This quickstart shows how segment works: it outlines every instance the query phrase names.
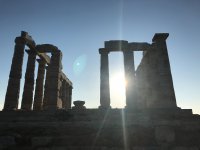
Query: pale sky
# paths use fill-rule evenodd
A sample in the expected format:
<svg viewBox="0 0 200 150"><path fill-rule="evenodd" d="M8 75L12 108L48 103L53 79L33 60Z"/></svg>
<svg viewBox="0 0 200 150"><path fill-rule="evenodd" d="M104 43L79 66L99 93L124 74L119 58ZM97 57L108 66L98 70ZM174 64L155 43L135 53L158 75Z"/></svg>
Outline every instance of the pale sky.
<svg viewBox="0 0 200 150"><path fill-rule="evenodd" d="M4 102L12 58L14 50L14 38L19 35L22 30L27 31L33 38L37 44L41 44L48 43L57 46L63 53L63 70L72 82L74 86L73 93L73 100L84 100L86 108L97 108L99 105L100 67L100 57L98 53L98 49L104 47L104 41L111 40L126 40L130 42L147 42L151 43L152 38L155 33L166 32L170 34L167 40L168 50L177 103L179 107L187 109L193 109L193 113L200 113L200 72L199 68L200 48L200 8L200 0L50 0L0 0L0 61L1 59L0 68L1 72L0 85L0 109L2 109ZM123 72L123 64L122 53L109 53L109 60L111 87L111 106L114 108L123 106L125 102L124 89L119 88L114 88L115 81L122 80ZM25 66L27 62L27 55L24 57L23 76L21 82L21 93L23 88ZM136 53L135 57L137 66L141 58L141 53ZM34 75L37 75L37 67Z"/></svg>

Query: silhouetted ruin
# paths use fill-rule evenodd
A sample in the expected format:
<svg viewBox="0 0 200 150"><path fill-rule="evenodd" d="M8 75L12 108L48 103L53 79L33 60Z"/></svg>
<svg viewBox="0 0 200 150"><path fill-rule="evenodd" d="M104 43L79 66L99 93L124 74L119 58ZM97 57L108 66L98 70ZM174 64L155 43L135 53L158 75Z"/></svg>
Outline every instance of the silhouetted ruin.
<svg viewBox="0 0 200 150"><path fill-rule="evenodd" d="M22 31L21 35L20 37L16 37L15 42L15 49L12 62L9 78L7 90L4 107L4 110L17 110L18 108L19 97L20 87L20 82L22 74L23 56L24 58L24 49L28 55L28 59L26 71L25 76L24 88L21 105L21 110L31 110L33 104L33 110L54 109L67 109L71 108L72 83L66 76L62 71L62 52L55 46L48 44L36 45L34 41L30 35L26 32ZM34 80L34 72L35 68L36 56L40 57L37 60L39 65L38 70L34 100L33 102ZM44 81L45 70L46 70L45 87L43 87ZM50 57L45 53L51 53L51 57ZM25 45L30 49L25 50Z"/></svg>
<svg viewBox="0 0 200 150"><path fill-rule="evenodd" d="M22 32L21 36L16 38L15 42L16 44L9 79L4 108L0 113L0 149L14 149L19 150L23 149L46 150L125 150L200 150L200 116L193 114L191 109L182 109L177 106L168 55L166 40L169 34L167 33L156 33L153 38L151 44L147 43L130 42L122 40L116 40L106 41L104 47L99 49L101 58L100 75L100 106L96 109L86 109L84 101L80 100L73 102L75 106L71 107L72 87L72 83L62 71L62 63L61 65L62 53L58 48L50 44L36 45L30 36L26 32ZM108 54L113 51L123 51L124 61L125 77L127 82L126 91L126 107L123 109L112 109L110 105L109 66ZM28 55L28 59L25 77L25 81L21 109L17 110L19 98L20 82L22 71L22 66L25 46L29 46ZM137 69L134 66L134 51L143 51L143 57ZM36 82L35 94L33 97L35 62L37 56L38 58L38 74ZM51 53L51 58L45 53ZM45 84L43 83L45 78Z"/></svg>
<svg viewBox="0 0 200 150"><path fill-rule="evenodd" d="M126 89L126 104L127 108L134 109L162 108L177 108L171 73L168 55L167 48L165 40L166 40L169 34L167 33L156 34L153 38L153 44L145 43L140 43L134 42L128 43L128 41L124 41L120 40L116 41L105 41L105 48L98 49L101 56L101 73L100 96L100 100L101 104L100 108L110 108L110 99L109 80L108 57L108 52L119 51L123 51L124 60L125 78L127 82ZM143 51L143 57L139 67L135 71L134 60L134 51Z"/></svg>

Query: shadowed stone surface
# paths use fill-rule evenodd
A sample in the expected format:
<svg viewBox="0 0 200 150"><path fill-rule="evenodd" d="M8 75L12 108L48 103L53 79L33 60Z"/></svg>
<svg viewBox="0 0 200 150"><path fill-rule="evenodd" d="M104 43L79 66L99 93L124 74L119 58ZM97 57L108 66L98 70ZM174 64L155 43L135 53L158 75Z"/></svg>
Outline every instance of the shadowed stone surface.
<svg viewBox="0 0 200 150"><path fill-rule="evenodd" d="M166 43L168 33L158 33L152 38L152 44L135 42L129 43L123 40L105 41L105 48L98 49L101 56L100 81L100 109L85 109L85 101L74 101L75 106L71 110L72 92L72 83L62 71L62 53L58 48L50 44L36 45L32 38L27 32L22 32L21 36L16 38L16 42L5 101L4 110L11 110L0 112L0 149L11 150L24 150L28 149L39 150L200 150L200 115L193 115L191 109L182 109L177 107L173 85L169 61ZM108 53L111 51L119 51L123 52L124 56L125 75L129 83L126 89L126 93L127 105L126 109L110 109L110 102L109 75ZM25 45L29 47L34 54L29 53L26 72L23 98L21 110L17 110L24 50ZM35 54L40 58L38 72L38 76L36 82L36 91L33 108L37 111L30 111L32 104L34 82ZM133 51L144 50L142 61L135 72L134 61ZM43 83L46 63L47 67L44 95L43 100ZM52 56L50 57L44 53L50 52ZM45 63L41 63L43 59Z"/></svg>
<svg viewBox="0 0 200 150"><path fill-rule="evenodd" d="M24 89L22 97L21 109L27 110L31 110L32 108L33 97L34 83L34 74L35 68L36 52L34 51L29 50L25 51L28 53L28 58L26 70L25 76L25 80Z"/></svg>
<svg viewBox="0 0 200 150"><path fill-rule="evenodd" d="M85 101L77 100L78 101L74 101L73 103L75 106L71 108L74 109L79 110L86 109L85 105L84 107Z"/></svg>
<svg viewBox="0 0 200 150"><path fill-rule="evenodd" d="M128 41L121 40L117 40L105 41L105 48L101 48L99 51L101 55L100 81L100 108L105 106L109 108L110 102L109 77L108 58L108 54L113 51L119 51L123 52L124 60L124 66L125 78L127 82L126 89L126 108L129 108L130 111L135 111L138 109L154 108L152 109L162 108L171 110L172 109L177 109L175 94L173 84L170 66L167 47L166 40L169 35L168 33L156 33L152 40L152 44L144 42L134 42L128 43ZM143 56L141 61L138 67L135 72L134 59L134 51L143 51Z"/></svg>
<svg viewBox="0 0 200 150"><path fill-rule="evenodd" d="M44 61L45 60L39 59L37 60L39 64L38 69L38 73L36 81L35 95L34 100L33 110L42 110L43 108L43 95L44 89L43 85L44 83L45 67L46 62Z"/></svg>
<svg viewBox="0 0 200 150"><path fill-rule="evenodd" d="M101 56L101 60L100 73L100 106L99 108L105 109L110 108L110 94L109 77L109 72L108 51L105 49L99 49L99 52Z"/></svg>
<svg viewBox="0 0 200 150"><path fill-rule="evenodd" d="M11 68L9 78L6 95L5 99L4 110L14 110L18 109L18 104L20 89L20 80L22 75L21 71L22 72L23 59L24 55L24 50L26 42L24 39L17 37L15 40L15 45Z"/></svg>
<svg viewBox="0 0 200 150"><path fill-rule="evenodd" d="M155 149L163 150L170 149L193 149L195 150L200 148L200 119L199 115L192 115L186 112L183 116L184 110L180 110L178 114L162 114L161 110L156 113L150 110L140 111L134 113L119 109L110 109L107 111L100 109L86 109L80 112L76 110L64 111L60 110L54 111L33 111L24 113L23 111L13 112L0 112L0 146L9 149L21 149L29 147L35 149L56 149L60 148L65 149L79 150L86 149L105 149L109 150L118 149L139 149L148 149L146 150Z"/></svg>

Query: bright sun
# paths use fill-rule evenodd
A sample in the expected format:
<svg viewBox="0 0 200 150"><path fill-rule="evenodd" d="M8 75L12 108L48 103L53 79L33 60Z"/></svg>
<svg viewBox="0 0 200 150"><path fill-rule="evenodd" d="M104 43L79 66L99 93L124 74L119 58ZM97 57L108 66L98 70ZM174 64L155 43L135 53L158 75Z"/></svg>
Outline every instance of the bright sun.
<svg viewBox="0 0 200 150"><path fill-rule="evenodd" d="M121 72L114 74L110 79L110 83L111 99L111 104L112 108L123 108L125 105L125 88L126 82L124 76L125 75Z"/></svg>

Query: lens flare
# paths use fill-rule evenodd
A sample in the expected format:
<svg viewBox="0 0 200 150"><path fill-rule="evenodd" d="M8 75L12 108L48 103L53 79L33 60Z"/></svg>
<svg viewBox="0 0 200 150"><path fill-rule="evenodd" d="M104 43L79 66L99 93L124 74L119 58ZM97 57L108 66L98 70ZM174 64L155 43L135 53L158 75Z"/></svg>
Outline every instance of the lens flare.
<svg viewBox="0 0 200 150"><path fill-rule="evenodd" d="M87 64L87 57L84 53L84 55L82 55L76 58L73 64L73 70L74 74L78 76L79 75L83 72Z"/></svg>

